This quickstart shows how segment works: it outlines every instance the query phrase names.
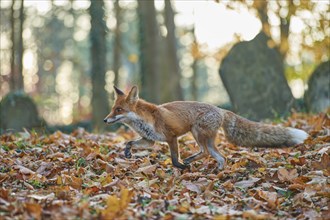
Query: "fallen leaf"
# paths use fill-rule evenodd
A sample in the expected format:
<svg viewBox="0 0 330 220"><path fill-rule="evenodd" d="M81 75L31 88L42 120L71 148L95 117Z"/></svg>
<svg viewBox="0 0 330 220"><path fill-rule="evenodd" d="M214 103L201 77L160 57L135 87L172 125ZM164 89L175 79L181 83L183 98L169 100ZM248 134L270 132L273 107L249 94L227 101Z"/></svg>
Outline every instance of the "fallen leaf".
<svg viewBox="0 0 330 220"><path fill-rule="evenodd" d="M325 113L321 113L319 118L318 116L315 120L314 118L313 126L312 124L314 130L318 131L321 130L323 125L326 121L327 115Z"/></svg>
<svg viewBox="0 0 330 220"><path fill-rule="evenodd" d="M121 210L120 203L120 199L115 196L109 196L107 200L106 210L105 208L102 212L102 219L106 219L110 220L113 219L118 216Z"/></svg>
<svg viewBox="0 0 330 220"><path fill-rule="evenodd" d="M0 189L0 198L4 199L5 200L9 200L10 191L2 187Z"/></svg>
<svg viewBox="0 0 330 220"><path fill-rule="evenodd" d="M54 164L50 162L46 162L42 161L39 167L36 172L42 175L44 175L44 174L46 170L51 168L53 165Z"/></svg>
<svg viewBox="0 0 330 220"><path fill-rule="evenodd" d="M21 165L14 165L13 167L14 169L18 169L20 173L21 173L25 175L35 174L35 172L31 170L30 169L25 167Z"/></svg>
<svg viewBox="0 0 330 220"><path fill-rule="evenodd" d="M298 178L298 174L296 169L288 170L284 168L279 168L277 172L278 178L278 179L283 182L287 181L290 182L296 178L297 176Z"/></svg>
<svg viewBox="0 0 330 220"><path fill-rule="evenodd" d="M137 186L141 188L148 188L154 184L160 181L156 178L155 179L149 180L144 180L137 183Z"/></svg>
<svg viewBox="0 0 330 220"><path fill-rule="evenodd" d="M233 182L232 184L230 180L227 181L221 185L228 190L232 190L234 186Z"/></svg>
<svg viewBox="0 0 330 220"><path fill-rule="evenodd" d="M197 185L191 182L183 180L182 183L183 187L184 186L189 190L193 192L195 192L199 194L200 192L201 194L201 191L200 186Z"/></svg>
<svg viewBox="0 0 330 220"><path fill-rule="evenodd" d="M145 151L140 151L135 153L134 156L137 157L145 157L149 155L151 153L147 150L143 150Z"/></svg>
<svg viewBox="0 0 330 220"><path fill-rule="evenodd" d="M28 195L28 197L38 200L53 200L55 198L55 194L53 193L51 193L47 195L38 195L36 194Z"/></svg>
<svg viewBox="0 0 330 220"><path fill-rule="evenodd" d="M102 186L104 186L114 181L113 180L113 179L111 175L106 175L106 176L102 178L101 183Z"/></svg>
<svg viewBox="0 0 330 220"><path fill-rule="evenodd" d="M73 176L71 176L71 179L69 181L69 185L76 189L81 189L81 188L83 181L81 178Z"/></svg>
<svg viewBox="0 0 330 220"><path fill-rule="evenodd" d="M0 183L1 183L8 179L9 177L9 175L4 173L0 173Z"/></svg>
<svg viewBox="0 0 330 220"><path fill-rule="evenodd" d="M153 164L155 165L144 166L146 167L141 167L136 171L137 173L141 172L145 174L153 174L157 167L157 164Z"/></svg>
<svg viewBox="0 0 330 220"><path fill-rule="evenodd" d="M130 202L133 195L133 192L129 190L126 188L122 187L121 189L120 198L120 205L121 209L125 209L128 205Z"/></svg>
<svg viewBox="0 0 330 220"><path fill-rule="evenodd" d="M269 215L262 214L258 213L254 210L247 210L249 211L244 211L242 217L246 219L251 219L258 220L269 219Z"/></svg>
<svg viewBox="0 0 330 220"><path fill-rule="evenodd" d="M330 171L330 158L328 154L327 153L323 153L322 157L321 157L320 161L317 161L312 163L312 167L315 169L321 170L325 169Z"/></svg>
<svg viewBox="0 0 330 220"><path fill-rule="evenodd" d="M41 219L42 209L41 205L36 203L25 203L24 206L29 215L30 216L34 219L39 220Z"/></svg>
<svg viewBox="0 0 330 220"><path fill-rule="evenodd" d="M103 210L102 211L102 216L101 214L102 219L110 220L111 219L115 219L116 217L120 217L130 202L131 199L133 195L133 192L128 190L128 189L122 187L121 190L119 199L117 196L113 195L109 196L107 200L106 208Z"/></svg>
<svg viewBox="0 0 330 220"><path fill-rule="evenodd" d="M251 179L240 181L235 183L234 186L240 188L245 188L243 189L248 188L254 186L256 183L257 182L261 179L259 178L249 178Z"/></svg>
<svg viewBox="0 0 330 220"><path fill-rule="evenodd" d="M257 191L259 197L260 197L265 200L270 208L275 209L276 209L278 205L277 202L277 194L276 192L272 192L260 190Z"/></svg>

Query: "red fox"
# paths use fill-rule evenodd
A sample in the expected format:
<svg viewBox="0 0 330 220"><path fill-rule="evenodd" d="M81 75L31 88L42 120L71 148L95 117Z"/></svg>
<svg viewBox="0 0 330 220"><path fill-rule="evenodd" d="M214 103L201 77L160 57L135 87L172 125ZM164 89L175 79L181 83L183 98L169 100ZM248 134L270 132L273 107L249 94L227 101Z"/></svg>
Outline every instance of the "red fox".
<svg viewBox="0 0 330 220"><path fill-rule="evenodd" d="M217 162L219 169L223 169L225 164L225 159L215 147L215 139L217 131L221 126L224 131L225 135L229 142L239 146L252 147L278 147L291 146L303 143L308 136L305 131L293 128L269 125L251 121L237 115L230 111L205 103L189 101L177 101L159 105L155 105L139 98L137 86L133 86L128 94L114 86L116 98L111 113L104 120L105 123L111 124L119 122L124 123L137 132L142 138L137 140L128 142L125 149L125 157L131 158L131 148L141 146L150 146L154 145L155 141L167 142L170 148L171 158L173 166L183 169L189 164L204 157L209 153ZM199 152L185 159L181 163L178 147L177 138L190 131L200 148Z"/></svg>

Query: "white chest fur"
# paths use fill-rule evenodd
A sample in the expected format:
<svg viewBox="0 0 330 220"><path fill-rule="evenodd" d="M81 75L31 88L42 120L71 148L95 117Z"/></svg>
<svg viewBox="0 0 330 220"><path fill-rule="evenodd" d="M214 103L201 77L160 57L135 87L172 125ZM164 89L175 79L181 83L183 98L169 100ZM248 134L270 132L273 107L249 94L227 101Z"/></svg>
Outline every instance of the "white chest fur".
<svg viewBox="0 0 330 220"><path fill-rule="evenodd" d="M127 114L127 119L129 120L125 120L124 123L126 124L138 133L140 136L145 138L149 140L158 141L166 141L165 136L162 134L157 132L152 124L150 124L144 121L144 120L134 113L131 112Z"/></svg>

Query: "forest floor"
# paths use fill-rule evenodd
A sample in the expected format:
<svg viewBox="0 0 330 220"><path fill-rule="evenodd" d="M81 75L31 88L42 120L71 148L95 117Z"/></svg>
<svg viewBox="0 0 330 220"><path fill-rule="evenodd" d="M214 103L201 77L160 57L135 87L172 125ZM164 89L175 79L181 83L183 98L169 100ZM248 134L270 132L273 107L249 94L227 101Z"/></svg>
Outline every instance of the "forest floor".
<svg viewBox="0 0 330 220"><path fill-rule="evenodd" d="M115 133L95 134L79 129L69 135L58 132L48 135L42 135L27 131L13 134L0 135L0 219L152 219L302 219L330 219L330 120L327 114L311 115L293 113L290 118L279 124L300 128L308 132L310 136L305 143L295 147L275 149L262 149L238 147L227 143L221 130L216 140L218 148L228 160L224 170L217 170L216 161L210 157L193 163L190 168L182 171L172 166L168 148L166 144L157 143L153 148L134 150L132 159L125 159L124 154L125 142L138 137L133 132L122 128ZM182 137L179 141L182 159L198 151L198 147L190 134Z"/></svg>

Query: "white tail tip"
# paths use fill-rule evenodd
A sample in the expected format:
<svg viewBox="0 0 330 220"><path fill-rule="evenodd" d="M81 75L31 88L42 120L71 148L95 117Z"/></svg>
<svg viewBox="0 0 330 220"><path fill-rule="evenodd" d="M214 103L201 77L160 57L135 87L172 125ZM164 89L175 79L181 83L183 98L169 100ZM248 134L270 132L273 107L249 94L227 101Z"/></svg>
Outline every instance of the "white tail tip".
<svg viewBox="0 0 330 220"><path fill-rule="evenodd" d="M295 144L300 144L302 143L307 139L308 135L305 131L298 129L292 128L288 128L290 136L291 136L292 140Z"/></svg>

